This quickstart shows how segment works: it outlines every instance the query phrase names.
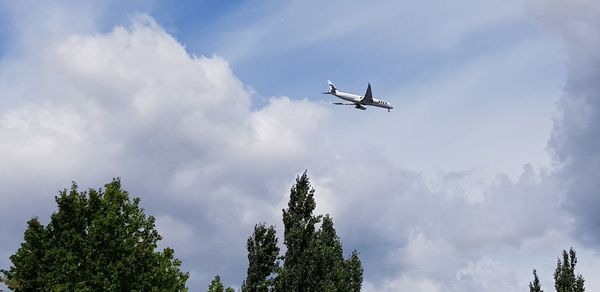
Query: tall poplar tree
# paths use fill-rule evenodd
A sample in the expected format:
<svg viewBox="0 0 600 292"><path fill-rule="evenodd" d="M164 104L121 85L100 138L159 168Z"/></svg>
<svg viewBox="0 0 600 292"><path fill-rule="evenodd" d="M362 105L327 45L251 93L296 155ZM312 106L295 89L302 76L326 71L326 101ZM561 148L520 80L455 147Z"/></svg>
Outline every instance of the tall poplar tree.
<svg viewBox="0 0 600 292"><path fill-rule="evenodd" d="M530 290L530 292L543 292L543 290L541 290L541 286L538 278L536 270L534 268L533 272L534 278L533 282L530 282L529 286Z"/></svg>
<svg viewBox="0 0 600 292"><path fill-rule="evenodd" d="M333 220L327 213L323 218L322 224L320 228L316 233L313 241L311 245L311 253L312 257L310 263L313 268L310 271L309 278L311 279L309 291L348 291L346 279L346 270L342 246L340 239L335 230L333 224Z"/></svg>
<svg viewBox="0 0 600 292"><path fill-rule="evenodd" d="M357 250L353 250L349 258L345 261L346 269L346 275L347 291L352 292L359 292L361 289L363 278L363 270L360 259L359 259Z"/></svg>
<svg viewBox="0 0 600 292"><path fill-rule="evenodd" d="M265 223L256 224L253 233L247 240L248 259L249 263L247 271L247 276L242 286L242 291L247 292L265 292L272 288L273 284L273 279L269 277L277 271L278 265L279 248L277 244L276 232L273 226L266 227Z"/></svg>
<svg viewBox="0 0 600 292"><path fill-rule="evenodd" d="M235 290L233 288L229 287L225 289L223 283L222 285L221 279L219 275L216 275L213 279L209 285L208 290L208 292L235 292Z"/></svg>
<svg viewBox="0 0 600 292"><path fill-rule="evenodd" d="M320 223L320 216L312 215L316 205L314 198L314 190L310 184L306 170L302 175L296 178L296 182L290 191L290 198L288 204L288 208L283 210L284 236L284 243L287 248L286 252L283 258L284 262L283 268L279 276L277 284L286 291L307 291L313 279L309 278L309 274L314 268L310 263L313 256L310 249L315 233L315 224Z"/></svg>
<svg viewBox="0 0 600 292"><path fill-rule="evenodd" d="M315 191L311 186L306 171L300 176L298 176L290 191L290 196L287 208L283 210L284 236L285 254L279 258L284 263L280 268L277 262L278 251L274 227L267 228L263 223L256 225L253 235L247 241L249 263L247 276L242 286L242 291L279 291L292 292L325 291L355 292L360 291L363 277L363 269L357 252L353 251L348 259L344 259L341 241L334 227L333 220L329 214L322 216L313 215L316 205L314 197Z"/></svg>
<svg viewBox="0 0 600 292"><path fill-rule="evenodd" d="M224 292L224 286L222 283L219 275L216 275L211 282L209 286L207 291L210 292Z"/></svg>
<svg viewBox="0 0 600 292"><path fill-rule="evenodd" d="M576 252L571 248L567 254L567 250L563 250L562 257L563 259L558 258L557 262L557 266L554 274L555 284L555 288L557 292L585 292L584 283L584 279L582 275L575 275L575 268L577 261Z"/></svg>

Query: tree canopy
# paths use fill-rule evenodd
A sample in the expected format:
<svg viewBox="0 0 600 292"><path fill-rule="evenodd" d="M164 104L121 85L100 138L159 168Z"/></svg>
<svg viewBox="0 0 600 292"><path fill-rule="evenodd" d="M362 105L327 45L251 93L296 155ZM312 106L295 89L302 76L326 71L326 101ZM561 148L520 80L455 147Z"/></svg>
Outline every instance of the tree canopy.
<svg viewBox="0 0 600 292"><path fill-rule="evenodd" d="M308 176L305 171L301 176L297 176L295 184L291 188L287 209L282 210L284 229L283 243L286 247L284 255L280 257L284 265L280 267L276 256L279 251L274 226L267 228L264 223L256 225L254 232L247 241L249 265L247 278L242 287L243 291L351 291L361 291L363 269L356 250L345 260L341 241L334 227L333 219L328 213L324 216L314 214L316 203L314 197L315 191L311 186Z"/></svg>
<svg viewBox="0 0 600 292"><path fill-rule="evenodd" d="M572 247L567 254L567 250L563 250L562 257L557 259L557 265L554 273L555 287L556 292L583 292L585 291L583 275L575 274L575 267L577 263L577 259L575 250ZM542 292L541 287L536 270L533 270L534 280L529 284L530 292Z"/></svg>
<svg viewBox="0 0 600 292"><path fill-rule="evenodd" d="M225 289L223 284L222 283L219 275L216 275L214 279L211 282L208 288L208 292L235 292L235 290L234 289L229 287Z"/></svg>
<svg viewBox="0 0 600 292"><path fill-rule="evenodd" d="M255 226L253 234L247 239L248 259L249 263L247 271L247 276L242 286L242 291L267 291L273 284L273 280L270 276L277 271L279 267L277 259L279 254L279 248L277 244L276 232L274 226L267 227L263 222Z"/></svg>
<svg viewBox="0 0 600 292"><path fill-rule="evenodd" d="M6 285L14 291L76 291L188 291L185 285L189 275L179 270L181 261L175 258L173 249L166 248L161 252L156 250L158 241L162 239L155 227L155 220L153 216L147 216L139 205L140 198L130 199L128 193L122 189L120 179L115 179L110 183L105 185L105 189L81 191L74 182L69 191L63 189L55 199L59 209L51 215L50 221L45 227L36 217L28 221L23 242L17 252L10 257L12 265L8 271L2 271Z"/></svg>
<svg viewBox="0 0 600 292"><path fill-rule="evenodd" d="M567 250L563 250L562 257L563 259L558 258L557 262L557 266L554 274L555 284L555 288L557 292L585 292L584 283L584 278L580 275L575 276L575 268L577 261L576 253L572 247L567 254Z"/></svg>
<svg viewBox="0 0 600 292"><path fill-rule="evenodd" d="M533 282L530 282L529 286L530 288L530 292L543 292L543 290L541 290L541 287L538 276L537 277L537 272L534 268L533 272L534 278Z"/></svg>

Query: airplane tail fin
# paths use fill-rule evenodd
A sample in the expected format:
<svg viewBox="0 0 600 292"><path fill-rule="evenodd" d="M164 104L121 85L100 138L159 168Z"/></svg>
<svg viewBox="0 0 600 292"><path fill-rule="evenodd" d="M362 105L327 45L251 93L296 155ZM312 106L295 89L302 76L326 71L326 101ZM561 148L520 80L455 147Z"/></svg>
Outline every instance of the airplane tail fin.
<svg viewBox="0 0 600 292"><path fill-rule="evenodd" d="M366 102L371 103L373 102L373 99L371 87L370 83L369 82L367 90L362 100Z"/></svg>
<svg viewBox="0 0 600 292"><path fill-rule="evenodd" d="M331 94L335 94L336 92L336 88L334 84L329 80L327 80L329 88L329 92L327 93Z"/></svg>

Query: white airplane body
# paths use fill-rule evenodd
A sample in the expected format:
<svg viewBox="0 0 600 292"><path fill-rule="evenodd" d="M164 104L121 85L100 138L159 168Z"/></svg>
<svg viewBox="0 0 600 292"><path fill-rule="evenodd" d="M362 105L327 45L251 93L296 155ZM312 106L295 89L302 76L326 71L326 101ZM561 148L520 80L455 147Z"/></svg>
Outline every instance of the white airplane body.
<svg viewBox="0 0 600 292"><path fill-rule="evenodd" d="M332 103L338 105L354 105L358 109L362 110L366 110L366 106L374 106L383 108L388 109L388 113L393 107L390 102L375 98L372 95L370 83L364 96L360 96L355 94L343 92L339 91L332 82L328 80L329 90L328 92L324 92L324 94L330 94L342 99L352 103Z"/></svg>

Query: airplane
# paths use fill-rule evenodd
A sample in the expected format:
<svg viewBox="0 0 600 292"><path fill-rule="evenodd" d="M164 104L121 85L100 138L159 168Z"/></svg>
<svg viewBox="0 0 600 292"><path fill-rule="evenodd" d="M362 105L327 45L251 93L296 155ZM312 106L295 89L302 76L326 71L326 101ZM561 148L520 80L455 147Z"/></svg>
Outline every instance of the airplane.
<svg viewBox="0 0 600 292"><path fill-rule="evenodd" d="M393 107L390 102L374 98L373 99L370 82L364 96L361 96L349 93L338 91L334 84L331 81L327 80L329 88L329 92L323 92L323 94L330 94L347 101L349 101L352 103L345 103L339 102L331 103L337 105L354 105L356 109L366 110L366 106L374 106L388 109L388 113Z"/></svg>

